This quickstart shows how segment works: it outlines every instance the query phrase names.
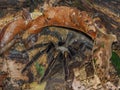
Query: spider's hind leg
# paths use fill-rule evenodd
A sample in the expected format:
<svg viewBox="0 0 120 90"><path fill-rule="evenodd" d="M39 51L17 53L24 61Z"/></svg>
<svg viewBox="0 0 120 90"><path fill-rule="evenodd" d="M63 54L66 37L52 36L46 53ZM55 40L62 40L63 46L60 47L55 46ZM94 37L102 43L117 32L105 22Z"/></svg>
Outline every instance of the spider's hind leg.
<svg viewBox="0 0 120 90"><path fill-rule="evenodd" d="M48 30L50 29L46 27L47 28L44 28L40 34L41 35L49 35L56 38L60 41L62 41L62 36L59 32L55 31Z"/></svg>
<svg viewBox="0 0 120 90"><path fill-rule="evenodd" d="M84 42L81 42L80 46L82 47L81 50L81 51L85 51L87 49L92 50L93 46L94 45L88 42L82 41Z"/></svg>
<svg viewBox="0 0 120 90"><path fill-rule="evenodd" d="M75 34L71 32L68 32L66 39L66 46L67 46L72 42L75 37Z"/></svg>
<svg viewBox="0 0 120 90"><path fill-rule="evenodd" d="M79 49L83 52L87 49L92 50L93 46L93 44L91 42L87 41L79 40L75 40L71 45L71 47L75 48L76 50Z"/></svg>

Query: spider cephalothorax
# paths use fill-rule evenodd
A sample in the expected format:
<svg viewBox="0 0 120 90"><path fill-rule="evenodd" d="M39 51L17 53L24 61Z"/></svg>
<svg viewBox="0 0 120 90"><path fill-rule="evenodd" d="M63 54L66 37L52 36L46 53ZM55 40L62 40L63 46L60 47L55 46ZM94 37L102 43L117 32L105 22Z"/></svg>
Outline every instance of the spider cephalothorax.
<svg viewBox="0 0 120 90"><path fill-rule="evenodd" d="M92 42L93 44L93 42L81 33L79 31L79 33L77 32L69 31L66 36L66 39L63 39L62 35L60 35L60 33L54 30L55 31L51 31L47 28L44 29L46 30L42 30L44 31L40 33L40 35L36 34L39 36L44 35L49 35L57 38L59 40L56 42L54 42L51 40L45 43L34 44L34 45L30 47L26 50L22 51L23 54L28 52L25 51L27 51L39 48L45 47L45 48L39 51L30 61L24 68L22 71L22 73L28 69L31 65L33 63L41 56L46 53L47 54L47 58L48 66L46 69L44 74L41 80L41 82L47 78L45 77L49 77L47 76L52 72L56 62L58 62L62 64L64 70L65 76L65 80L67 80L69 76L69 63L73 60L74 60L76 56L78 56L82 58L83 59L85 59L87 57L86 52L86 50L91 50L93 45ZM29 41L28 39L27 41Z"/></svg>

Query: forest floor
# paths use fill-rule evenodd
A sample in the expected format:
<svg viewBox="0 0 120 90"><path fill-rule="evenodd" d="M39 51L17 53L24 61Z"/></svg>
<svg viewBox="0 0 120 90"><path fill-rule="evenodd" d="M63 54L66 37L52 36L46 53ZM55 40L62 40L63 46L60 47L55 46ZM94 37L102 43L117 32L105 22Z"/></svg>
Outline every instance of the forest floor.
<svg viewBox="0 0 120 90"><path fill-rule="evenodd" d="M70 61L70 68L71 66L69 81L66 83L64 79L64 71L58 63L55 66L54 71L48 79L44 83L40 84L37 83L40 79L44 72L48 64L46 64L47 62L46 57L47 59L47 55L45 54L34 63L31 67L25 74L21 74L21 68L22 70L27 63L27 62L33 58L35 54L45 48L40 48L36 50L31 51L24 57L30 57L28 58L21 58L23 59L15 58L8 58L11 54L11 52L14 53L14 50L22 51L27 47L20 41L21 42L16 44L11 48L10 48L6 55L1 55L0 58L0 86L1 86L0 90L30 90L119 90L120 88L120 79L116 69L110 60L109 64L110 64L109 70L110 68L109 75L109 79L104 78L103 77L101 81L102 74L98 75L95 63L92 61L82 65L75 62L80 61L84 60L83 59L77 56L75 57L76 61L72 62L72 65ZM118 61L119 64L120 62L120 1L118 0L108 0L110 1L104 0L105 1L99 0L92 0L90 3L89 0L77 0L73 1L69 0L68 1L54 0L50 0L55 6L59 6L63 5L68 6L75 7L81 10L88 12L90 16L94 17L98 17L101 19L102 23L107 29L107 33L112 34L113 34L117 37L117 41L110 45L112 46L103 50L109 51L109 48L113 52L119 56ZM32 19L34 19L39 16L43 14L42 13L39 8L40 8L44 5L42 0L35 0L37 1L32 0L30 1L34 1L34 3L26 0L18 0L19 2L15 0L11 1L12 0L8 0L9 2L7 3L3 1L5 0L1 0L0 2L5 4L5 6L2 5L4 4L0 4L0 11L1 9L0 16L0 30L8 23L12 21L16 18L21 17L22 13L23 7L29 9L31 14ZM51 27L47 28L51 31L55 31L60 33L60 35L62 35L63 40L66 40L67 36L70 33L68 32L73 33L77 36L77 34L80 38L84 38L84 40L88 41L83 34L76 32L69 30L69 28ZM50 41L55 42L53 43L58 42L57 38L49 35L38 36L36 44L43 42L47 42ZM26 33L22 35L22 39L26 39L28 35L30 34ZM89 56L91 52L87 51L87 53ZM30 41L30 44L32 44L32 41ZM30 5L33 3L35 5ZM35 38L33 37L33 39L37 39ZM90 43L93 41L89 41ZM103 63L105 63L104 60Z"/></svg>

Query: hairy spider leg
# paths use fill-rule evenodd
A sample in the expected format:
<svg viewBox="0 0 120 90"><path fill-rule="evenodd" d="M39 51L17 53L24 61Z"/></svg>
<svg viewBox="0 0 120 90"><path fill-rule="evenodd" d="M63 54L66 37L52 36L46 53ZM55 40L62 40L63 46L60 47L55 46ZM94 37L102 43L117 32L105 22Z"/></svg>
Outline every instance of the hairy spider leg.
<svg viewBox="0 0 120 90"><path fill-rule="evenodd" d="M16 60L25 59L25 60L29 59L29 57L27 53L20 53L22 52L15 50L10 51L10 54L8 56L8 58L13 59L18 59Z"/></svg>
<svg viewBox="0 0 120 90"><path fill-rule="evenodd" d="M48 43L36 44L35 45L30 47L30 48L20 51L14 50L12 50L8 56L10 59L16 59L20 60L21 59L26 59L24 60L29 59L28 53L27 52L32 50L35 49L42 47L44 47L48 45L49 44L51 43L49 41Z"/></svg>
<svg viewBox="0 0 120 90"><path fill-rule="evenodd" d="M49 74L50 74L53 69L55 65L55 62L60 59L61 53L60 51L56 52L59 53L57 55L50 57L52 58L49 58L53 60L49 60L52 62L48 63L48 65L47 69L46 69L44 74L40 81L40 83L44 81L48 75Z"/></svg>
<svg viewBox="0 0 120 90"><path fill-rule="evenodd" d="M78 52L73 48L71 47L73 46L68 46L68 49L72 56L73 56Z"/></svg>
<svg viewBox="0 0 120 90"><path fill-rule="evenodd" d="M25 52L30 51L34 49L35 49L49 45L51 42L47 42L49 43L36 44L25 50L21 51L21 53L27 53Z"/></svg>
<svg viewBox="0 0 120 90"><path fill-rule="evenodd" d="M35 2L36 4L35 0L29 0L31 1L31 5L32 4L35 6L36 5Z"/></svg>
<svg viewBox="0 0 120 90"><path fill-rule="evenodd" d="M91 44L91 43L87 41L76 40L72 43L74 47L76 45L78 45L76 46L82 50L80 51L84 51L83 52L87 49L88 49L92 50L93 44Z"/></svg>
<svg viewBox="0 0 120 90"><path fill-rule="evenodd" d="M40 34L33 34L29 36L28 37L24 42L26 43L26 44L30 42L30 41L35 42L38 40L38 35Z"/></svg>
<svg viewBox="0 0 120 90"><path fill-rule="evenodd" d="M81 47L76 43L78 46L79 47L72 47L76 45L70 46L68 46L68 50L69 50L71 55L74 56L79 55L83 58L87 57L83 54L84 52L80 49L83 47ZM75 43L74 42L74 44L75 44Z"/></svg>
<svg viewBox="0 0 120 90"><path fill-rule="evenodd" d="M85 46L89 49L92 50L93 46L93 44L86 42L84 42Z"/></svg>
<svg viewBox="0 0 120 90"><path fill-rule="evenodd" d="M44 53L49 51L50 48L51 50L51 44L52 43L48 44L48 46L43 50L37 53L26 66L23 68L22 73L24 73L33 63L34 62L37 60L38 60L38 58L44 54Z"/></svg>
<svg viewBox="0 0 120 90"><path fill-rule="evenodd" d="M56 52L56 49L54 45L53 49L52 47L47 54L47 63L50 63L52 59L50 58L53 58Z"/></svg>
<svg viewBox="0 0 120 90"><path fill-rule="evenodd" d="M84 52L87 48L88 49L92 50L93 46L91 43L84 41L82 43L82 40L80 44L81 50L82 51Z"/></svg>
<svg viewBox="0 0 120 90"><path fill-rule="evenodd" d="M43 32L40 33L40 35L48 35L52 36L56 38L60 41L62 41L62 37L60 33L56 31L52 31L48 29L50 28L45 27L47 28L43 28L45 29L41 31Z"/></svg>
<svg viewBox="0 0 120 90"><path fill-rule="evenodd" d="M65 81L67 81L69 76L69 70L68 63L70 60L70 59L69 55L67 51L65 51L63 55L63 62L62 60L63 66L65 77Z"/></svg>
<svg viewBox="0 0 120 90"><path fill-rule="evenodd" d="M56 38L60 41L62 41L62 37L60 33L56 31L52 31L48 29L50 28L47 27L46 28L42 28L44 29L39 33L37 34L33 34L29 36L28 37L25 41L25 43L29 43L30 41L35 42L37 41L38 37L44 35L48 35L52 36Z"/></svg>
<svg viewBox="0 0 120 90"><path fill-rule="evenodd" d="M74 33L70 32L68 32L65 42L65 46L68 46L73 38L75 37Z"/></svg>

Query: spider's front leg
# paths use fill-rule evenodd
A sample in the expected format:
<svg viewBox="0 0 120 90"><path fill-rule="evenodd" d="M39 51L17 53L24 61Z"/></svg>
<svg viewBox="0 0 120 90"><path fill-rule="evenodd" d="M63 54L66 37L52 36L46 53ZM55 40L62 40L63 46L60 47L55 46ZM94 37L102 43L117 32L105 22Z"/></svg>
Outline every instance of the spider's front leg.
<svg viewBox="0 0 120 90"><path fill-rule="evenodd" d="M50 50L53 44L52 43L48 43L47 45L46 43L47 47L46 48L38 52L31 60L23 69L22 72L23 73L37 60L38 60L39 57L42 56L42 55ZM33 46L28 49L29 50L36 48L35 47L38 48L42 46L43 46L43 44L39 44L34 47L34 46ZM21 51L24 52L26 51Z"/></svg>
<svg viewBox="0 0 120 90"><path fill-rule="evenodd" d="M34 49L37 49L41 47L47 46L51 43L50 42L48 43L36 44L20 52L24 54L25 53Z"/></svg>
<svg viewBox="0 0 120 90"><path fill-rule="evenodd" d="M49 77L48 76L51 74L54 67L55 67L55 63L56 63L56 61L59 61L62 54L61 52L56 50L55 52L53 52L53 54L51 54L51 58L49 59L51 61L48 63L48 66L47 69L45 70L45 72L42 78L41 77L40 83L42 82ZM57 55L55 55L56 53ZM55 52L57 52L55 53Z"/></svg>

